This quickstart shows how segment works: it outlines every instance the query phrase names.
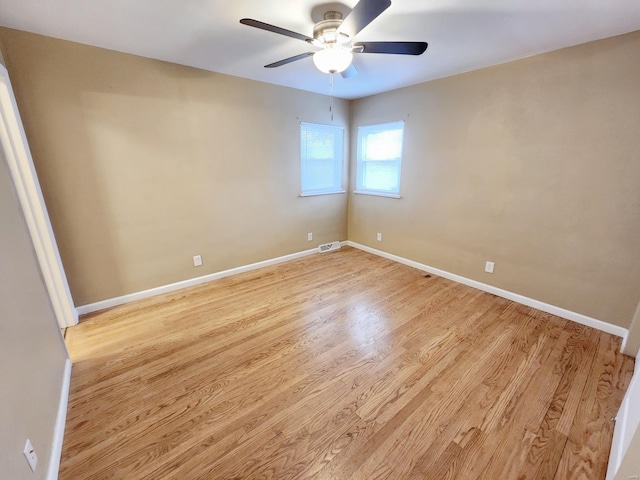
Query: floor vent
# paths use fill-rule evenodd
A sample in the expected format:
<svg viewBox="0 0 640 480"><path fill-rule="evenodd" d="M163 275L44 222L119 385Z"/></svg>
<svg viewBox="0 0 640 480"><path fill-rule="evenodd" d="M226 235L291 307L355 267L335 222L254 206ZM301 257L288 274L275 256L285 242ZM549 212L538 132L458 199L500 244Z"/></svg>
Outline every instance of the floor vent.
<svg viewBox="0 0 640 480"><path fill-rule="evenodd" d="M341 245L339 241L335 241L328 243L319 245L318 249L320 253L323 253L339 249L341 248Z"/></svg>

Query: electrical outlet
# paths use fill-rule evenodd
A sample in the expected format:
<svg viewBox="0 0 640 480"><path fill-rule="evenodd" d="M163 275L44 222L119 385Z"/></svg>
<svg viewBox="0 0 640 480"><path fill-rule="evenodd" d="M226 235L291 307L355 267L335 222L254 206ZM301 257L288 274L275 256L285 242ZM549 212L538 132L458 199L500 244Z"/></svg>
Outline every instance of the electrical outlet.
<svg viewBox="0 0 640 480"><path fill-rule="evenodd" d="M38 458L34 448L30 440L31 439L27 439L24 449L24 455L32 471L35 472L37 464Z"/></svg>
<svg viewBox="0 0 640 480"><path fill-rule="evenodd" d="M640 476L636 475L630 475L632 476L628 476L628 480L640 480Z"/></svg>
<svg viewBox="0 0 640 480"><path fill-rule="evenodd" d="M494 271L494 262L487 261L485 264L485 272L489 273L493 273Z"/></svg>
<svg viewBox="0 0 640 480"><path fill-rule="evenodd" d="M377 241L382 241L382 233L378 232L377 235Z"/></svg>
<svg viewBox="0 0 640 480"><path fill-rule="evenodd" d="M310 231L307 235L307 237L308 241L312 241L313 239L313 233L311 232Z"/></svg>
<svg viewBox="0 0 640 480"><path fill-rule="evenodd" d="M196 255L194 256L193 257L193 263L195 267L201 266L203 262L202 263L202 259L201 255Z"/></svg>

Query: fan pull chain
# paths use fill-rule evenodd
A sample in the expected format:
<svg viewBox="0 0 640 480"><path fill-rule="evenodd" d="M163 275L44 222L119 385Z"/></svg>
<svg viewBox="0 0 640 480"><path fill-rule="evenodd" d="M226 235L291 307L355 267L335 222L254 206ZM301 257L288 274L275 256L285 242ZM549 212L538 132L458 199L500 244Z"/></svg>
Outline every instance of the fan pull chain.
<svg viewBox="0 0 640 480"><path fill-rule="evenodd" d="M334 81L333 77L334 73L332 71L330 74L330 100L329 109L331 120L332 122L334 118L333 115L333 99Z"/></svg>

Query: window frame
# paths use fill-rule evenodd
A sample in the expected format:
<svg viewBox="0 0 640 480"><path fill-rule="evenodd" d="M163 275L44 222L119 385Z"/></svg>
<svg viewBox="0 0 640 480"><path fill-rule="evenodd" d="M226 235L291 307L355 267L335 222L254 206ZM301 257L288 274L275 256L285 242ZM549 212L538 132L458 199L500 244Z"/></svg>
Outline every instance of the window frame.
<svg viewBox="0 0 640 480"><path fill-rule="evenodd" d="M346 127L339 125L332 125L309 122L300 122L300 165L301 169L300 174L300 196L303 197L347 193L344 188L345 152L345 135ZM330 188L309 188L308 176L309 166L310 162L319 161L319 159L312 159L307 156L304 150L303 133L305 129L313 131L314 128L318 128L314 131L332 132L334 137L334 158L325 160L334 163L334 170L337 174L337 180Z"/></svg>
<svg viewBox="0 0 640 480"><path fill-rule="evenodd" d="M395 198L401 198L400 194L400 190L402 170L402 162L404 154L404 146L405 124L403 120L359 126L357 138L356 170L356 188L354 193ZM381 160L368 160L362 158L365 151L364 142L367 135L386 131L399 129L399 126L402 131L402 144L400 150L400 154L397 159ZM380 161L397 163L397 186L394 190L369 188L363 185L363 174L368 161Z"/></svg>

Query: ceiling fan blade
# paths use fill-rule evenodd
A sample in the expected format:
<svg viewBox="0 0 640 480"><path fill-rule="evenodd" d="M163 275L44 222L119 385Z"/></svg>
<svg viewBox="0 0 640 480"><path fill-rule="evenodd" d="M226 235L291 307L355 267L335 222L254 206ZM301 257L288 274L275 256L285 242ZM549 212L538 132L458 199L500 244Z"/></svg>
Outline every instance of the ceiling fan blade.
<svg viewBox="0 0 640 480"><path fill-rule="evenodd" d="M288 64L308 57L313 55L316 52L307 52L302 54L301 54L284 59L264 66L266 67L264 68L273 68Z"/></svg>
<svg viewBox="0 0 640 480"><path fill-rule="evenodd" d="M339 33L347 34L352 38L356 35L383 12L391 5L391 0L360 0L354 7L344 20L338 29Z"/></svg>
<svg viewBox="0 0 640 480"><path fill-rule="evenodd" d="M350 64L348 68L342 72L341 71L341 76L346 79L350 78L358 74L357 70L353 64Z"/></svg>
<svg viewBox="0 0 640 480"><path fill-rule="evenodd" d="M359 53L374 53L391 54L414 55L420 55L426 51L428 44L425 42L398 42L392 41L386 42L358 42L353 45L354 48L363 48Z"/></svg>
<svg viewBox="0 0 640 480"><path fill-rule="evenodd" d="M257 28L301 40L311 43L314 39L302 34L301 34L279 27L275 26L256 20L248 18L244 18L240 20L240 23Z"/></svg>

